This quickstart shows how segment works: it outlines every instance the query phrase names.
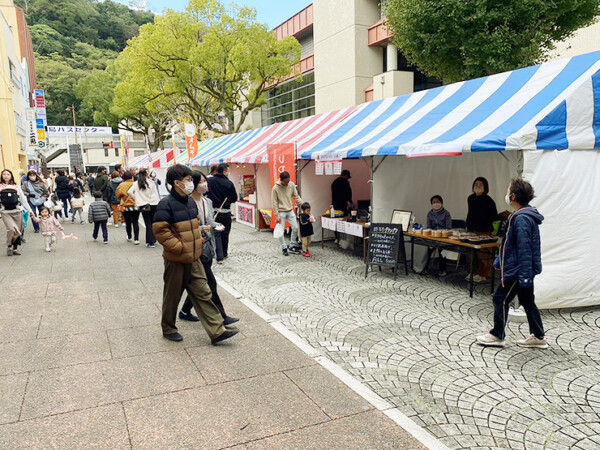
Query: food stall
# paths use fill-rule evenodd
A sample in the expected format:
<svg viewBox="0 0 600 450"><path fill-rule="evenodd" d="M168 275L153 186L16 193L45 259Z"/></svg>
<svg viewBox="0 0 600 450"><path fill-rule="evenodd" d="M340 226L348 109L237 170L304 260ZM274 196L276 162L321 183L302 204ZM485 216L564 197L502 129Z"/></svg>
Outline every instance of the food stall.
<svg viewBox="0 0 600 450"><path fill-rule="evenodd" d="M444 205L456 219L466 217L466 201L476 176L486 176L490 183L490 193L500 211L504 208L504 197L511 178L521 175L533 183L537 196L533 203L546 218L541 227L543 273L536 278L536 300L540 308L580 307L600 304L600 263L587 256L600 251L599 220L596 211L600 204L596 182L600 167L600 51L523 69L445 86L400 97L370 102L301 154L302 159L336 158L341 159L372 158L374 221L385 222L395 207L414 211L418 222L424 222L430 199L435 193L444 196Z"/></svg>

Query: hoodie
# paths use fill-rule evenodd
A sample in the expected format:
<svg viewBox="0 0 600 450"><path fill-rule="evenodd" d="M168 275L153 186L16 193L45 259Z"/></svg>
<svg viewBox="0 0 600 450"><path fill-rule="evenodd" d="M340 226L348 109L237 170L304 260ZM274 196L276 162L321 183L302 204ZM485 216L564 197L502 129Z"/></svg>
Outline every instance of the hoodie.
<svg viewBox="0 0 600 450"><path fill-rule="evenodd" d="M116 192L118 188L118 187L123 181L123 180L120 176L111 180L109 184L109 199L108 199L111 204L118 204L121 202L117 199L116 195Z"/></svg>
<svg viewBox="0 0 600 450"><path fill-rule="evenodd" d="M431 209L427 215L427 228L434 230L448 230L452 229L452 221L450 213L443 207L439 210Z"/></svg>
<svg viewBox="0 0 600 450"><path fill-rule="evenodd" d="M291 180L285 187L279 179L275 184L272 190L272 207L274 215L278 216L280 212L288 212L293 210L293 205L292 198L295 200L297 205L301 205L303 201L299 195L295 184Z"/></svg>
<svg viewBox="0 0 600 450"><path fill-rule="evenodd" d="M506 232L497 258L494 263L494 267L501 269L501 278L503 287L507 281L518 281L521 287L532 287L534 277L542 272L541 251L541 244L539 226L545 218L534 207L526 206L511 214L508 220Z"/></svg>

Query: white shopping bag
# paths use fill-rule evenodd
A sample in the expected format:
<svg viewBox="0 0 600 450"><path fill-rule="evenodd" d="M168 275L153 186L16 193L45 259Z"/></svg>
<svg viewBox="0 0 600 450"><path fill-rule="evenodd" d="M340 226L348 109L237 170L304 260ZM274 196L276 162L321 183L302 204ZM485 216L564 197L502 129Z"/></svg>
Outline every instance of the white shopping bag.
<svg viewBox="0 0 600 450"><path fill-rule="evenodd" d="M276 239L280 239L284 234L284 226L280 223L278 223L275 227L273 233L273 237Z"/></svg>

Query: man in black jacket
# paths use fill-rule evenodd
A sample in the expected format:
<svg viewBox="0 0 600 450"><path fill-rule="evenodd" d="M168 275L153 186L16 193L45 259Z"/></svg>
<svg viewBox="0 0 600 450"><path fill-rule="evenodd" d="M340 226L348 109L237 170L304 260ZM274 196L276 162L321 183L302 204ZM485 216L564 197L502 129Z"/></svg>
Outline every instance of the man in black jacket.
<svg viewBox="0 0 600 450"><path fill-rule="evenodd" d="M229 165L224 163L218 166L216 175L208 179L208 198L212 201L214 209L218 212L215 220L226 228L220 232L215 232L216 243L217 263L222 264L224 259L228 257L229 233L230 235L232 221L231 216L231 204L237 202L238 198L234 184L227 178Z"/></svg>
<svg viewBox="0 0 600 450"><path fill-rule="evenodd" d="M344 212L344 215L347 215L352 206L352 190L349 181L351 175L349 170L343 170L338 178L331 184L332 198L332 204L335 210L340 210Z"/></svg>
<svg viewBox="0 0 600 450"><path fill-rule="evenodd" d="M107 169L104 167L100 169L100 171L94 181L94 191L102 192L102 197L104 201L108 201L108 194L109 180L107 174Z"/></svg>

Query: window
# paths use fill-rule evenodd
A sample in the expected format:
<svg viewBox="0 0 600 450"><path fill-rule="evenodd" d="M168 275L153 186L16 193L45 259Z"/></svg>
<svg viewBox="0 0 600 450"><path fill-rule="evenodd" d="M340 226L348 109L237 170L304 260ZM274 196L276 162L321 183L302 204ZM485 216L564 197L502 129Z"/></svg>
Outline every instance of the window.
<svg viewBox="0 0 600 450"><path fill-rule="evenodd" d="M436 78L427 76L423 73L419 71L418 67L409 64L406 58L401 51L398 51L398 70L401 71L414 72L414 92L416 92L442 86L443 82ZM387 72L387 49L383 47L383 71Z"/></svg>
<svg viewBox="0 0 600 450"><path fill-rule="evenodd" d="M275 86L266 93L266 104L262 111L262 125L265 126L272 124L310 116L315 114L315 99L314 72L310 72L303 75L302 82L294 79Z"/></svg>
<svg viewBox="0 0 600 450"><path fill-rule="evenodd" d="M134 157L138 157L143 155L145 154L145 150L141 149L142 150L134 150Z"/></svg>
<svg viewBox="0 0 600 450"><path fill-rule="evenodd" d="M108 148L105 148L104 151L105 158L108 158L109 154L108 153Z"/></svg>
<svg viewBox="0 0 600 450"><path fill-rule="evenodd" d="M116 147L114 148L115 152L115 157L118 157L119 155L119 149Z"/></svg>
<svg viewBox="0 0 600 450"><path fill-rule="evenodd" d="M9 58L9 66L10 76L14 83L20 88L20 83L19 78L16 72L16 68L12 61Z"/></svg>
<svg viewBox="0 0 600 450"><path fill-rule="evenodd" d="M137 132L133 132L133 135L132 140L137 141L143 141L145 140L145 136L143 133Z"/></svg>

